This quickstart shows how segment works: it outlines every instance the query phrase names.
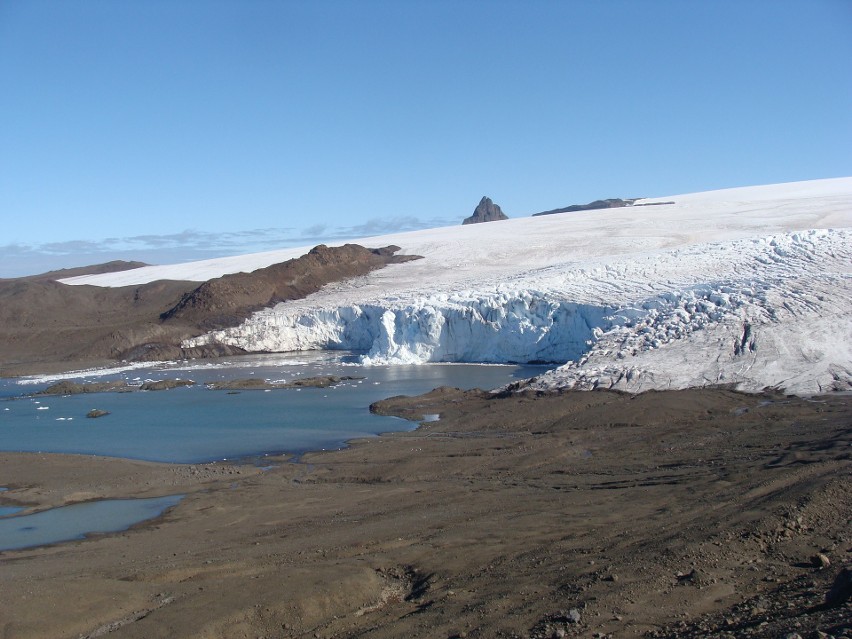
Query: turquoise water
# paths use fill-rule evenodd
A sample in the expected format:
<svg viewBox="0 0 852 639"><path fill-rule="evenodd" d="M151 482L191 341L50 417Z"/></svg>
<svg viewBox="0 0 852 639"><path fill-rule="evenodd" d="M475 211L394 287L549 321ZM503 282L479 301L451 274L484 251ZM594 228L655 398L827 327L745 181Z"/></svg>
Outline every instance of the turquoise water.
<svg viewBox="0 0 852 639"><path fill-rule="evenodd" d="M338 448L350 439L412 428L416 425L395 418L370 415L368 408L372 402L395 395L417 395L442 385L464 388L493 388L541 372L540 368L515 366L439 365L364 367L350 365L345 354L248 356L217 364L191 368L175 366L132 370L106 376L88 377L88 382L123 378L135 383L150 379L192 379L200 385L154 392L111 393L1 400L46 388L53 380L23 385L17 380L0 380L0 451L14 451L92 454L164 462L191 463ZM318 375L361 376L362 380L344 382L337 387L322 389L311 388L231 393L206 389L204 382L252 377L274 380L287 380ZM94 420L84 416L93 408L108 410L111 414Z"/></svg>
<svg viewBox="0 0 852 639"><path fill-rule="evenodd" d="M71 505L52 509L28 515L0 518L0 551L26 548L83 538L90 533L106 533L122 531L139 522L159 516L167 509L177 504L183 496L175 495L148 499L105 500Z"/></svg>

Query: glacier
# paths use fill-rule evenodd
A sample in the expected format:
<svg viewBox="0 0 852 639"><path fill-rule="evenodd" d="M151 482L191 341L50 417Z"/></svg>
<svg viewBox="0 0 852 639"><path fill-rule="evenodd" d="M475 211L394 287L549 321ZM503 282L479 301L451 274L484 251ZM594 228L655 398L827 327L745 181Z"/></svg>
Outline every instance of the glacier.
<svg viewBox="0 0 852 639"><path fill-rule="evenodd" d="M358 240L368 246L394 244L425 259L390 266L360 278L328 286L312 296L259 311L240 325L187 340L185 346L220 343L260 352L338 349L359 351L364 365L422 364L432 362L549 362L552 369L519 386L543 390L613 388L631 391L725 384L748 391L771 387L802 394L852 389L852 178L825 180L724 190L638 201L634 207L546 216L414 232ZM279 252L69 279L67 283L118 286L191 272L197 277L228 269L233 272L306 250L290 249ZM675 204L641 207L666 200Z"/></svg>
<svg viewBox="0 0 852 639"><path fill-rule="evenodd" d="M545 362L563 365L535 380L533 388L618 388L631 391L731 383L748 390L781 385L804 393L851 388L852 375L848 347L852 342L852 326L845 315L852 306L849 267L852 263L852 233L846 230L819 230L723 243L661 253L638 260L615 261L602 268L569 272L557 269L493 286L451 293L413 294L336 307L283 304L257 313L241 325L188 340L187 347L219 342L261 352L325 349L361 350L363 364L418 364L432 362ZM698 282L677 272L684 262L700 266L707 277ZM810 350L786 361L780 354L797 346ZM845 355L832 364L820 361L831 355ZM814 327L827 321L826 331L818 336Z"/></svg>

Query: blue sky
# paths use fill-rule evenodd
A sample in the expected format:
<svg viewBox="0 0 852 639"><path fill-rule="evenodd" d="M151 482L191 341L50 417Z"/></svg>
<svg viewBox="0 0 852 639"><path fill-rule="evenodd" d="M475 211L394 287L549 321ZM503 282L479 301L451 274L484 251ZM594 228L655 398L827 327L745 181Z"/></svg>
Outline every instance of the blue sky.
<svg viewBox="0 0 852 639"><path fill-rule="evenodd" d="M852 2L845 0L636 1L400 1L0 0L0 278L121 258L163 263L457 223L487 194L512 217L605 197L657 196L728 187L852 175Z"/></svg>

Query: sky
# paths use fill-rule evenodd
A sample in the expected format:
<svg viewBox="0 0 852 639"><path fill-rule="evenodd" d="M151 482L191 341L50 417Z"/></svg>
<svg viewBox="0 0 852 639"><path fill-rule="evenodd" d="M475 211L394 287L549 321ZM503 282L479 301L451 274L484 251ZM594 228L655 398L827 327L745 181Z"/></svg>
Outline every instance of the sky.
<svg viewBox="0 0 852 639"><path fill-rule="evenodd" d="M714 189L852 175L852 3L847 0L643 0L564 1L524 0L304 0L0 0L0 278L120 259L168 263L460 223L486 194L512 218L602 198L654 197Z"/></svg>

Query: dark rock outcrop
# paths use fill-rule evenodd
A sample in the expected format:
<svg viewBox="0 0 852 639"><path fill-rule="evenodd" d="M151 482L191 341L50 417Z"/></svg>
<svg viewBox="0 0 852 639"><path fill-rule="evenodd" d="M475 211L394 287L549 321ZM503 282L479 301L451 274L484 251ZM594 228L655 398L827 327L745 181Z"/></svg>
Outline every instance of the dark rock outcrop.
<svg viewBox="0 0 852 639"><path fill-rule="evenodd" d="M596 200L587 204L577 204L566 207L533 214L533 217L560 213L613 208L618 208L632 205L635 199L624 199L614 198L612 199Z"/></svg>
<svg viewBox="0 0 852 639"><path fill-rule="evenodd" d="M355 376L331 376L320 376L304 378L295 380L286 384L285 387L290 388L327 388L338 384L344 381L362 380L366 378Z"/></svg>
<svg viewBox="0 0 852 639"><path fill-rule="evenodd" d="M122 380L105 382L83 383L79 383L68 380L63 380L52 385L45 389L34 394L35 395L71 395L91 393L112 392L127 392L134 389Z"/></svg>
<svg viewBox="0 0 852 639"><path fill-rule="evenodd" d="M245 390L269 390L303 388L327 388L345 381L365 379L363 377L351 376L318 376L299 379L288 382L273 382L260 378L245 378L208 383L207 387L212 390L240 391Z"/></svg>
<svg viewBox="0 0 852 639"><path fill-rule="evenodd" d="M122 380L103 382L79 383L68 380L64 380L56 383L41 391L34 393L33 396L54 395L71 395L110 392L132 392L137 390L148 391L157 391L195 385L195 381L179 379L165 379L161 380L146 382L138 386L131 385Z"/></svg>
<svg viewBox="0 0 852 639"><path fill-rule="evenodd" d="M834 582L825 597L825 602L827 606L840 606L844 604L852 598L852 565L842 568L837 575Z"/></svg>
<svg viewBox="0 0 852 639"><path fill-rule="evenodd" d="M662 206L675 204L675 201L655 202L637 202L639 198L627 199L611 198L613 199L596 200L587 204L578 204L533 214L532 217L562 213L604 209L625 207L630 206L644 207L649 206Z"/></svg>
<svg viewBox="0 0 852 639"><path fill-rule="evenodd" d="M139 388L139 390L146 391L159 391L195 385L195 382L191 380L177 379L165 379L163 380L152 381L143 383Z"/></svg>
<svg viewBox="0 0 852 639"><path fill-rule="evenodd" d="M491 199L487 197L483 197L479 203L471 216L463 220L462 224L464 225L487 222L510 219L502 211L499 205L494 204Z"/></svg>

